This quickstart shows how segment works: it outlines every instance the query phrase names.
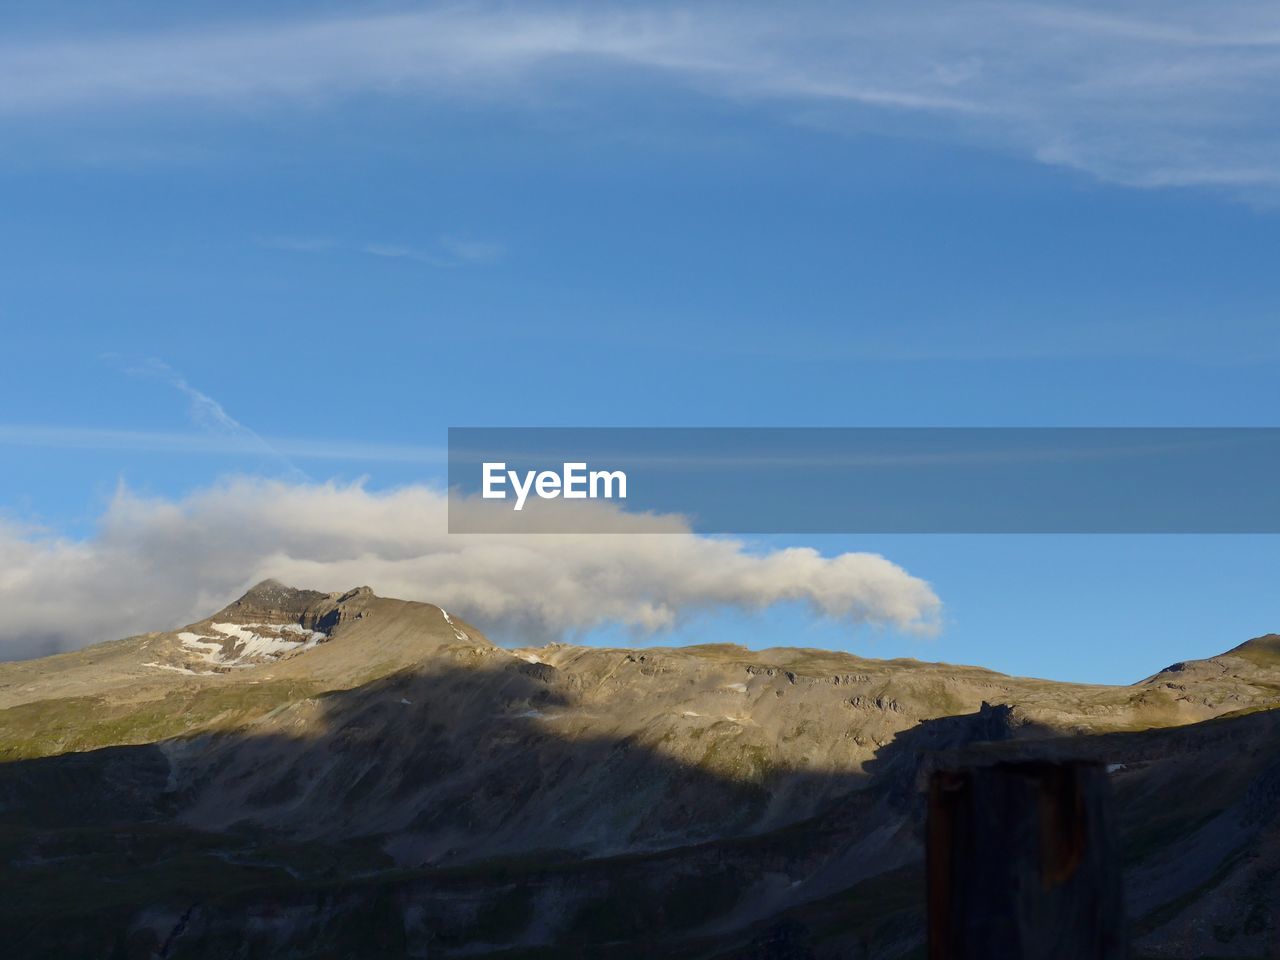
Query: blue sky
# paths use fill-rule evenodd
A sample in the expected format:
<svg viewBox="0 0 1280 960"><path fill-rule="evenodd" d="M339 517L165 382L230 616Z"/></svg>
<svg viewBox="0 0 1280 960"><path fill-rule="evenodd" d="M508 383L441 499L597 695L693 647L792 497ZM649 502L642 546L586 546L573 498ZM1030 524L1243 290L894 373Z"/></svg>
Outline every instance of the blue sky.
<svg viewBox="0 0 1280 960"><path fill-rule="evenodd" d="M369 491L440 481L448 425L1277 425L1280 154L1273 126L1280 17L1227 3L1207 18L1192 5L922 5L914 12L804 4L782 25L756 5L504 6L400 4L276 5L267 20L250 4L169 5L137 3L11 5L0 51L1 318L7 363L0 384L0 506L15 538L94 544L121 483L138 496L176 503L234 473L304 484L363 479ZM936 637L815 617L797 605L696 614L659 639L837 646L878 656L912 655L1070 679L1124 682L1280 627L1274 537L835 537L804 540L827 554L873 550L933 585L944 609ZM63 582L25 580L24 590L57 594Z"/></svg>

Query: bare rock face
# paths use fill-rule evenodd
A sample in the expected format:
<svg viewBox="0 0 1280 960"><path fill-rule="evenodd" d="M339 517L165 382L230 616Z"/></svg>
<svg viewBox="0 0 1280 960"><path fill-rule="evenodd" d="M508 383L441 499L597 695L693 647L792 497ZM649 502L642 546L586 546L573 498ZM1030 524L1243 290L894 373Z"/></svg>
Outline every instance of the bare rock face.
<svg viewBox="0 0 1280 960"><path fill-rule="evenodd" d="M306 613L308 608L320 603L332 602L333 596L316 591L289 587L273 579L267 579L250 588L246 593L213 616L231 619L274 618L286 621L295 621Z"/></svg>
<svg viewBox="0 0 1280 960"><path fill-rule="evenodd" d="M0 837L21 876L20 894L0 901L0 935L29 929L31 916L52 916L28 955L204 957L230 955L452 956L521 949L580 955L701 957L776 956L781 947L812 957L899 957L920 947L922 783L936 758L970 750L1021 759L1077 757L1106 765L1120 799L1135 924L1145 955L1171 957L1222 954L1208 939L1229 934L1236 956L1274 956L1280 919L1267 912L1280 860L1275 789L1280 740L1278 637L1259 638L1209 660L1178 664L1130 688L1078 685L1010 677L978 668L788 648L754 651L732 645L618 650L557 644L509 651L492 645L475 626L437 606L378 597L367 586L331 594L264 581L212 616L175 631L153 633L42 661L0 665Z"/></svg>
<svg viewBox="0 0 1280 960"><path fill-rule="evenodd" d="M256 584L241 597L207 620L240 623L296 624L311 629L327 631L342 621L357 617L375 596L369 587L363 586L338 594L327 594L316 591L288 587L273 579L269 579Z"/></svg>

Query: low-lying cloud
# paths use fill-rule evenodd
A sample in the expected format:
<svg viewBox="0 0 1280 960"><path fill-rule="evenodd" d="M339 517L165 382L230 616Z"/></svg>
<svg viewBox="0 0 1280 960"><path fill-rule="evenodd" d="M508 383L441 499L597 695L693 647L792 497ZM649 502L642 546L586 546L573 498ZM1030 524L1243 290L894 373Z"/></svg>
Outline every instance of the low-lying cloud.
<svg viewBox="0 0 1280 960"><path fill-rule="evenodd" d="M357 485L305 484L242 478L218 484L176 501L139 497L122 488L111 502L93 536L77 542L11 524L0 528L0 658L13 659L46 654L148 630L174 627L206 616L264 577L332 592L367 583L380 594L440 603L478 624L499 641L538 642L612 624L647 633L675 627L693 613L720 608L756 609L783 602L803 602L821 617L928 633L936 625L941 603L928 584L877 554L847 553L828 558L807 547L758 551L741 541L693 535L675 517L652 518L652 529L683 532L569 535L448 535L445 494L419 485L379 494Z"/></svg>

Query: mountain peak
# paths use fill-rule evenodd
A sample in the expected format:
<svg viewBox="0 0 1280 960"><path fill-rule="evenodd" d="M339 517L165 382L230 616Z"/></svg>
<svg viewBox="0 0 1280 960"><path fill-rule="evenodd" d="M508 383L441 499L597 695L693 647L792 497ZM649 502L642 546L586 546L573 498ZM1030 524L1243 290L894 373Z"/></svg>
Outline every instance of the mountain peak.
<svg viewBox="0 0 1280 960"><path fill-rule="evenodd" d="M319 602L331 599L329 595L316 591L291 587L272 578L258 582L216 616L235 618L256 616L294 620Z"/></svg>
<svg viewBox="0 0 1280 960"><path fill-rule="evenodd" d="M297 588L291 587L274 578L267 578L250 587L240 599L243 600L286 595L297 592Z"/></svg>

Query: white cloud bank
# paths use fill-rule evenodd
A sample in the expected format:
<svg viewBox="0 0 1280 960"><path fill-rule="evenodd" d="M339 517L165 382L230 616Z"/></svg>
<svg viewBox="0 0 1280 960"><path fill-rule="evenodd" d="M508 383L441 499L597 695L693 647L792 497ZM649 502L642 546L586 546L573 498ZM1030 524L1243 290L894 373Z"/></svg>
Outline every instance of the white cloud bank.
<svg viewBox="0 0 1280 960"><path fill-rule="evenodd" d="M878 555L852 552L829 558L805 547L754 553L742 542L690 534L566 535L447 535L445 495L422 486L375 494L360 487L244 479L225 482L176 501L141 498L120 490L91 538L75 542L12 526L0 526L0 659L14 659L78 647L90 642L183 625L212 613L256 581L272 576L290 584L332 591L367 583L382 595L436 602L502 637L538 641L609 623L650 631L671 627L693 612L721 607L752 609L782 602L805 602L820 616L927 632L936 625L941 605L928 584ZM681 529L677 520L660 518L649 521L654 529Z"/></svg>
<svg viewBox="0 0 1280 960"><path fill-rule="evenodd" d="M788 105L806 119L903 130L917 134L992 144L1050 163L1080 169L1103 179L1142 186L1207 185L1266 191L1280 183L1280 6L1237 0L1213 2L1034 3L872 0L862 3L641 5L481 4L359 10L345 16L277 18L255 22L210 22L133 33L44 35L26 41L14 36L0 46L0 114L45 116L71 108L173 103L213 105L315 103L355 94L432 97L453 102L495 99L546 110L570 90L604 92L608 76L648 71L706 96Z"/></svg>

